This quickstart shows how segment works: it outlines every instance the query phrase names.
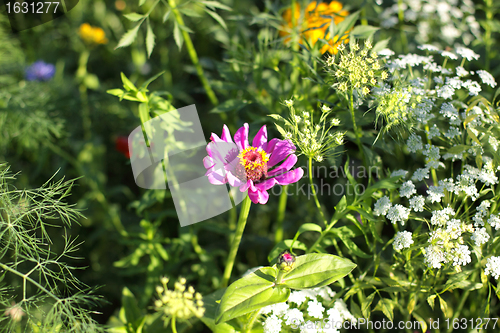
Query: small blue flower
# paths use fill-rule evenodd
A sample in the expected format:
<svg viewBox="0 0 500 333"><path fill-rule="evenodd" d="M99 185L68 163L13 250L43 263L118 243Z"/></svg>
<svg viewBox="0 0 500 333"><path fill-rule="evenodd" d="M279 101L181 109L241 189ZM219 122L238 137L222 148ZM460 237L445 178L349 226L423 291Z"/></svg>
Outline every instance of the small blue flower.
<svg viewBox="0 0 500 333"><path fill-rule="evenodd" d="M25 76L28 81L33 81L37 80L42 81L47 81L53 77L55 73L55 65L46 63L45 62L40 60L41 61L37 61L27 68L26 71Z"/></svg>

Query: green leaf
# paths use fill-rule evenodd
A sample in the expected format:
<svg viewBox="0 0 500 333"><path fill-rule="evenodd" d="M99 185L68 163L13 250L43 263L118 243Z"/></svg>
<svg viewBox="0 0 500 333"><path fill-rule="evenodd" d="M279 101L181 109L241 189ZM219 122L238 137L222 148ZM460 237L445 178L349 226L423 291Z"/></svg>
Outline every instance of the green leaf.
<svg viewBox="0 0 500 333"><path fill-rule="evenodd" d="M440 297L439 298L440 306L442 313L443 311L444 316L449 318L450 317L449 312L451 312L451 310L448 306L447 302L445 301Z"/></svg>
<svg viewBox="0 0 500 333"><path fill-rule="evenodd" d="M170 8L164 15L162 20L164 24L166 21L167 21L171 13L171 12Z"/></svg>
<svg viewBox="0 0 500 333"><path fill-rule="evenodd" d="M386 38L388 39L381 40L376 43L373 47L371 51L372 52L377 53L381 51L381 50L386 48L391 38Z"/></svg>
<svg viewBox="0 0 500 333"><path fill-rule="evenodd" d="M149 20L148 19L147 26L146 45L148 57L149 59L151 55L155 45L155 36L152 30Z"/></svg>
<svg viewBox="0 0 500 333"><path fill-rule="evenodd" d="M220 15L215 12L208 9L204 10L215 20L227 31L227 26L224 20Z"/></svg>
<svg viewBox="0 0 500 333"><path fill-rule="evenodd" d="M137 36L138 31L143 21L140 21L136 26L125 33L121 38L118 44L115 48L115 49L128 46L132 44L136 38Z"/></svg>
<svg viewBox="0 0 500 333"><path fill-rule="evenodd" d="M378 190L383 189L392 189L399 188L400 185L396 183L401 177L402 176L397 176L395 177L387 178L377 182L371 186L368 187L365 191L358 199L358 201L362 201L367 198L371 196L372 194Z"/></svg>
<svg viewBox="0 0 500 333"><path fill-rule="evenodd" d="M275 123L275 125L278 131L282 137L286 137L286 131L279 125Z"/></svg>
<svg viewBox="0 0 500 333"><path fill-rule="evenodd" d="M394 302L390 299L385 298L381 298L375 307L374 310L379 310L383 312L385 316L390 320L388 321L393 321L394 317L393 313L394 309Z"/></svg>
<svg viewBox="0 0 500 333"><path fill-rule="evenodd" d="M147 0L139 0L139 6L142 6L146 1Z"/></svg>
<svg viewBox="0 0 500 333"><path fill-rule="evenodd" d="M305 223L300 226L297 232L297 235L299 235L307 231L313 231L321 233L322 232L322 228L318 225L313 223Z"/></svg>
<svg viewBox="0 0 500 333"><path fill-rule="evenodd" d="M340 36L343 36L347 31L353 27L359 16L360 12L361 11L357 11L348 16L341 22L337 25L337 29L338 33L336 33Z"/></svg>
<svg viewBox="0 0 500 333"><path fill-rule="evenodd" d="M371 311L371 305L373 301L375 296L375 292L372 293L362 301L361 308L362 313L365 318L368 318Z"/></svg>
<svg viewBox="0 0 500 333"><path fill-rule="evenodd" d="M219 105L211 110L210 113L224 113L232 111L237 111L246 106L252 103L249 101L237 99L230 99Z"/></svg>
<svg viewBox="0 0 500 333"><path fill-rule="evenodd" d="M350 33L351 38L355 38L366 39L372 36L378 29L380 28L368 25L359 25L352 29Z"/></svg>
<svg viewBox="0 0 500 333"><path fill-rule="evenodd" d="M372 255L367 254L363 251L351 240L349 236L342 232L338 229L332 229L330 232L334 234L341 239L341 240L348 249L350 251L355 255L362 258L372 258Z"/></svg>
<svg viewBox="0 0 500 333"><path fill-rule="evenodd" d="M427 301L429 305L432 309L434 309L435 301L435 299L437 295L432 295L428 297L427 296Z"/></svg>
<svg viewBox="0 0 500 333"><path fill-rule="evenodd" d="M111 89L106 91L107 93L112 95L115 96L122 98L123 96L126 92L124 90L120 89Z"/></svg>
<svg viewBox="0 0 500 333"><path fill-rule="evenodd" d="M144 83L141 85L141 89L147 89L149 85L150 84L165 73L165 71L163 71L155 75L149 79Z"/></svg>
<svg viewBox="0 0 500 333"><path fill-rule="evenodd" d="M206 6L209 7L214 8L218 8L223 10L232 11L232 8L229 7L216 1L199 1L202 3Z"/></svg>
<svg viewBox="0 0 500 333"><path fill-rule="evenodd" d="M260 309L265 306L278 303L285 302L288 298L291 290L282 285L276 286L275 281L277 274L277 269L270 267L264 267L236 281L227 288L222 298L216 314L216 324L232 319Z"/></svg>
<svg viewBox="0 0 500 333"><path fill-rule="evenodd" d="M125 319L124 323L133 323L140 319L141 319L142 315L136 299L130 290L125 286L122 291L122 307L124 311L124 317L126 318L121 318L122 320Z"/></svg>
<svg viewBox="0 0 500 333"><path fill-rule="evenodd" d="M174 21L174 29L173 34L174 32L174 38L175 42L179 49L180 50L181 50L184 40L181 31L177 22L178 21Z"/></svg>
<svg viewBox="0 0 500 333"><path fill-rule="evenodd" d="M353 263L350 260L329 254L307 254L296 257L295 267L287 274L283 276L282 283L286 286L297 290L320 287L328 285L349 274L357 265Z"/></svg>
<svg viewBox="0 0 500 333"><path fill-rule="evenodd" d="M135 22L140 20L144 18L145 16L134 12L132 13L122 15L126 18L131 21Z"/></svg>
<svg viewBox="0 0 500 333"><path fill-rule="evenodd" d="M457 145L450 148L446 151L449 154L459 154L468 149L472 147L471 146L465 145Z"/></svg>
<svg viewBox="0 0 500 333"><path fill-rule="evenodd" d="M220 289L211 294L207 295L203 297L203 301L205 309L204 315L201 320L212 332L219 333L232 333L236 332L235 328L227 323L221 323L217 325L215 323L215 318L219 302L224 294L227 288L223 288L225 289Z"/></svg>
<svg viewBox="0 0 500 333"><path fill-rule="evenodd" d="M424 318L420 316L420 315L415 312L413 312L412 315L420 324L422 329L422 333L428 332L427 331L427 324L426 320L422 319Z"/></svg>
<svg viewBox="0 0 500 333"><path fill-rule="evenodd" d="M128 91L137 91L137 89L133 83L127 78L123 72L121 72L121 77L124 88Z"/></svg>

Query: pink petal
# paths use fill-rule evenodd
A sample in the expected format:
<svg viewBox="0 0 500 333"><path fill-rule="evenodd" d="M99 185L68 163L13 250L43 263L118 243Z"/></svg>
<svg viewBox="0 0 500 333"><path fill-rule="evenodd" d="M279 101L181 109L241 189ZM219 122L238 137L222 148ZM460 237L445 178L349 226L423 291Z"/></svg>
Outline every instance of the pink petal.
<svg viewBox="0 0 500 333"><path fill-rule="evenodd" d="M267 154L271 154L274 150L275 147L277 143L281 141L280 139L274 138L273 138L264 146L264 150L265 150Z"/></svg>
<svg viewBox="0 0 500 333"><path fill-rule="evenodd" d="M269 195L267 191L261 191L257 190L259 191L248 191L249 198L250 198L252 202L256 204L258 203L262 204L266 204L269 198Z"/></svg>
<svg viewBox="0 0 500 333"><path fill-rule="evenodd" d="M234 187L239 187L245 183L247 183L242 181L232 174L232 172L228 171L226 175L227 175L227 179L229 184Z"/></svg>
<svg viewBox="0 0 500 333"><path fill-rule="evenodd" d="M286 140L280 140L280 141L276 143L270 158L268 162L268 167L271 167L275 165L284 159L295 151L295 147L290 141Z"/></svg>
<svg viewBox="0 0 500 333"><path fill-rule="evenodd" d="M250 189L250 191L256 191L257 189L253 183L254 182L250 179L248 179L247 182L240 186L240 191L243 192L248 191L246 190Z"/></svg>
<svg viewBox="0 0 500 333"><path fill-rule="evenodd" d="M268 177L279 175L285 172L285 171L289 171L296 163L298 159L298 157L294 154L290 155L289 155L287 159L279 166L273 170L268 172Z"/></svg>
<svg viewBox="0 0 500 333"><path fill-rule="evenodd" d="M302 168L298 168L278 176L274 178L280 185L286 185L297 182L298 181L302 178L304 174L304 170Z"/></svg>
<svg viewBox="0 0 500 333"><path fill-rule="evenodd" d="M223 125L222 138L221 136L222 140L223 140L227 142L231 142L232 143L233 141L231 137L230 131L229 130L226 124Z"/></svg>
<svg viewBox="0 0 500 333"><path fill-rule="evenodd" d="M256 190L260 190L264 191L267 190L271 188L276 184L278 184L278 180L277 182L275 178L271 178L264 180L264 181L257 184L254 186L258 189Z"/></svg>
<svg viewBox="0 0 500 333"><path fill-rule="evenodd" d="M255 136L253 140L252 145L254 147L260 148L264 148L264 146L267 142L267 132L266 125L265 125L261 127L261 128Z"/></svg>
<svg viewBox="0 0 500 333"><path fill-rule="evenodd" d="M210 136L211 141L216 142L223 142L223 140L219 138L217 134L213 133L211 133L211 138Z"/></svg>
<svg viewBox="0 0 500 333"><path fill-rule="evenodd" d="M219 170L214 170L216 171L208 172L207 173L207 177L210 183L216 185L221 185L227 183L227 180L225 176L224 175L225 171Z"/></svg>
<svg viewBox="0 0 500 333"><path fill-rule="evenodd" d="M215 162L210 156L206 156L203 160L204 167L207 169L210 169L217 164ZM208 149L208 146L207 147Z"/></svg>
<svg viewBox="0 0 500 333"><path fill-rule="evenodd" d="M245 123L244 126L238 129L234 136L234 140L240 151L245 149L249 146L248 139L249 126L248 123Z"/></svg>

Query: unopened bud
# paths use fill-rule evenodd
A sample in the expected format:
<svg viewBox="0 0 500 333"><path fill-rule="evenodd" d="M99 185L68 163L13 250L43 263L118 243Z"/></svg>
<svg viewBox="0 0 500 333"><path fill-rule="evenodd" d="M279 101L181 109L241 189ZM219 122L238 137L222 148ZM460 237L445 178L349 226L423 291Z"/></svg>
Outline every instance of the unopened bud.
<svg viewBox="0 0 500 333"><path fill-rule="evenodd" d="M277 266L281 271L288 272L292 270L294 266L296 258L293 254L291 254L289 250L284 250L279 256L277 262Z"/></svg>

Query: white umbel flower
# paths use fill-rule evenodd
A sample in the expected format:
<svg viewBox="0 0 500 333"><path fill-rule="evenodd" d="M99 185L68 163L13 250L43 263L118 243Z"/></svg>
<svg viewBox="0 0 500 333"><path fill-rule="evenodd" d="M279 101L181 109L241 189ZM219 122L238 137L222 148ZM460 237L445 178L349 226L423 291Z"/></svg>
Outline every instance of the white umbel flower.
<svg viewBox="0 0 500 333"><path fill-rule="evenodd" d="M412 238L412 233L408 231L403 231L397 233L394 240L393 245L394 250L399 251L403 249L403 248L407 248L411 246L414 242Z"/></svg>
<svg viewBox="0 0 500 333"><path fill-rule="evenodd" d="M498 280L500 276L500 256L493 256L487 259L487 260L485 272L486 276L491 274L494 278Z"/></svg>

